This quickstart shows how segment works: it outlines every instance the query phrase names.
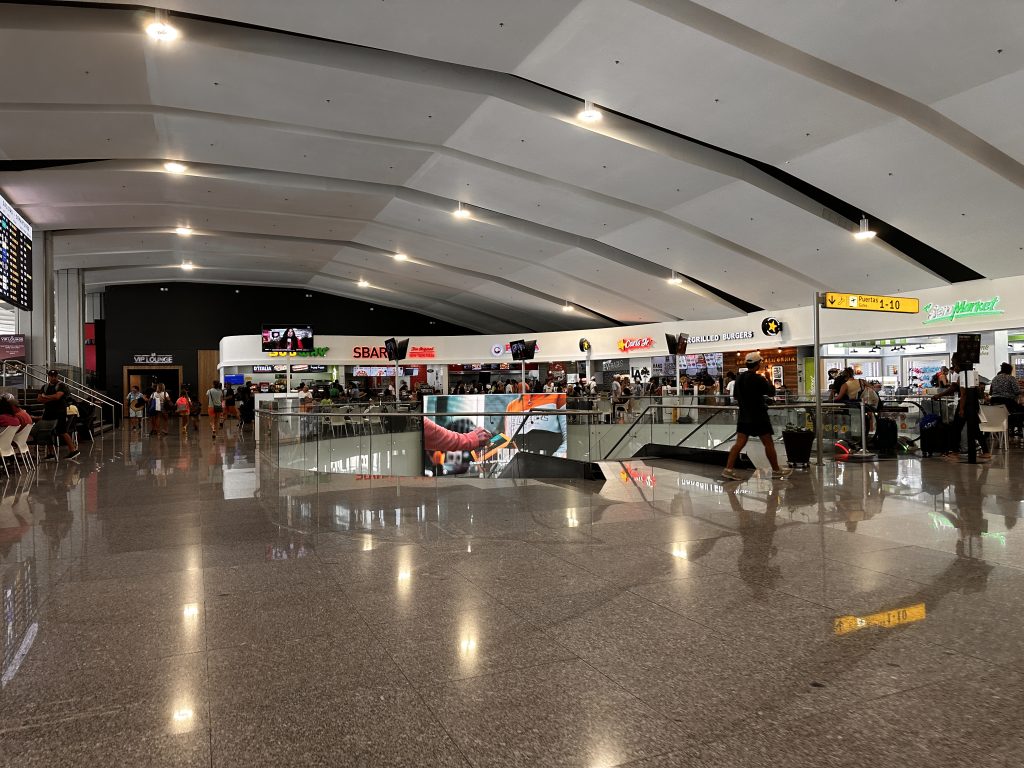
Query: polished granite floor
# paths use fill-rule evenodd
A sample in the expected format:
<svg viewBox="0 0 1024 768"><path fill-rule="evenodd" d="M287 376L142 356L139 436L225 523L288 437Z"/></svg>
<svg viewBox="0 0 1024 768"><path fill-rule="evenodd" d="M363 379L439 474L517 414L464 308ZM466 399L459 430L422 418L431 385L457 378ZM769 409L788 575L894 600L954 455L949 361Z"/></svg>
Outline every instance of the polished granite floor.
<svg viewBox="0 0 1024 768"><path fill-rule="evenodd" d="M260 462L250 439L133 439L118 433L85 448L82 459L0 482L0 574L3 664L0 691L0 764L7 766L633 766L1018 766L1024 754L1024 600L1023 452L1000 455L983 467L906 459L869 465L830 464L822 474L722 484L713 469L668 463L613 464L608 482L445 480L371 477L289 478Z"/></svg>

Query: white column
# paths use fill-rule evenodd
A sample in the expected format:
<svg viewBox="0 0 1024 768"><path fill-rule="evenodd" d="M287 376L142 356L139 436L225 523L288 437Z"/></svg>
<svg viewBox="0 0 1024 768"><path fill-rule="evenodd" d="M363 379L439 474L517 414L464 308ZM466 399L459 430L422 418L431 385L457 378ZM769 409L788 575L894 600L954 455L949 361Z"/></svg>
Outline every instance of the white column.
<svg viewBox="0 0 1024 768"><path fill-rule="evenodd" d="M81 369L84 362L84 322L85 312L84 279L83 271L79 269L66 269L57 271L55 278L56 298L56 363L65 364Z"/></svg>

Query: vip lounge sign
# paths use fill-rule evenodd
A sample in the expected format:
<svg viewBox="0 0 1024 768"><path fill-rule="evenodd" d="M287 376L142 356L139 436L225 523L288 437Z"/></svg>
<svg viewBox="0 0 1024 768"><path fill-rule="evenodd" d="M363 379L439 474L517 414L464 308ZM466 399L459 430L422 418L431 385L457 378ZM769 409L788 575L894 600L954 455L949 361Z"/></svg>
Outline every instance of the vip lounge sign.
<svg viewBox="0 0 1024 768"><path fill-rule="evenodd" d="M958 301L952 304L927 304L923 310L929 315L922 323L928 325L941 322L951 322L962 319L992 316L1003 314L1003 310L997 308L1001 298L997 296L991 299L980 301Z"/></svg>
<svg viewBox="0 0 1024 768"><path fill-rule="evenodd" d="M644 337L640 338L625 338L618 340L617 347L619 351L629 353L638 351L649 350L653 348L655 344L654 339L650 337Z"/></svg>
<svg viewBox="0 0 1024 768"><path fill-rule="evenodd" d="M173 364L174 360L173 354L143 353L145 354L133 354L133 364Z"/></svg>

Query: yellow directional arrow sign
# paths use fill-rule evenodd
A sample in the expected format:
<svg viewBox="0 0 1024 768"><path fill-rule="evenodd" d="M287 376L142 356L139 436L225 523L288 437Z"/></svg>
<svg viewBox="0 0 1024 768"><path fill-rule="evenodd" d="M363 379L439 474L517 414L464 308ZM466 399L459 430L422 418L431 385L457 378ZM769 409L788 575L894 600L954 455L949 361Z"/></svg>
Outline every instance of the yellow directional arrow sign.
<svg viewBox="0 0 1024 768"><path fill-rule="evenodd" d="M822 306L826 309L904 313L915 314L920 311L920 301L916 298L829 292L825 294Z"/></svg>

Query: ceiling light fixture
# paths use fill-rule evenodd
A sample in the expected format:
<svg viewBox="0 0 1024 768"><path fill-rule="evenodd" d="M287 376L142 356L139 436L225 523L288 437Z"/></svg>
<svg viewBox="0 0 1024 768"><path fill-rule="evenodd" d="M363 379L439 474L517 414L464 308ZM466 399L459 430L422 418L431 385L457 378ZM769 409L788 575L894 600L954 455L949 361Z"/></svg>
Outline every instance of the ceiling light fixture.
<svg viewBox="0 0 1024 768"><path fill-rule="evenodd" d="M172 42L178 38L180 33L176 28L167 22L167 18L166 11L158 9L155 13L153 21L148 24L145 28L147 35L153 40L157 42Z"/></svg>
<svg viewBox="0 0 1024 768"><path fill-rule="evenodd" d="M677 275L673 269L670 277L667 280L668 283L672 285L682 285L683 281L682 278Z"/></svg>
<svg viewBox="0 0 1024 768"><path fill-rule="evenodd" d="M408 260L408 256L404 253L398 252L392 255L395 261L404 261Z"/></svg>
<svg viewBox="0 0 1024 768"><path fill-rule="evenodd" d="M574 306L567 302L566 302L562 309L563 312L571 312L575 310Z"/></svg>
<svg viewBox="0 0 1024 768"><path fill-rule="evenodd" d="M190 261L184 261L180 266L181 269L185 271L191 271L195 269L194 264Z"/></svg>
<svg viewBox="0 0 1024 768"><path fill-rule="evenodd" d="M471 218L471 213L468 209L464 208L462 203L463 202L459 201L458 206L456 210L452 211L452 215L458 219L467 219Z"/></svg>
<svg viewBox="0 0 1024 768"><path fill-rule="evenodd" d="M868 240L874 238L877 233L869 228L869 220L863 213L860 222L858 231L853 233L854 238L858 240Z"/></svg>
<svg viewBox="0 0 1024 768"><path fill-rule="evenodd" d="M169 173L177 175L184 174L187 170L187 166L179 162L173 161L168 161L163 164L164 170Z"/></svg>
<svg viewBox="0 0 1024 768"><path fill-rule="evenodd" d="M361 288L366 288L370 286L370 283L366 280L364 278L360 278L357 282L357 286Z"/></svg>
<svg viewBox="0 0 1024 768"><path fill-rule="evenodd" d="M192 228L187 226L180 226L175 228L175 233L180 236L187 237L192 236L193 232Z"/></svg>
<svg viewBox="0 0 1024 768"><path fill-rule="evenodd" d="M596 109L589 100L584 100L584 108L578 113L577 118L581 121L589 123L599 122L603 116L600 110Z"/></svg>

